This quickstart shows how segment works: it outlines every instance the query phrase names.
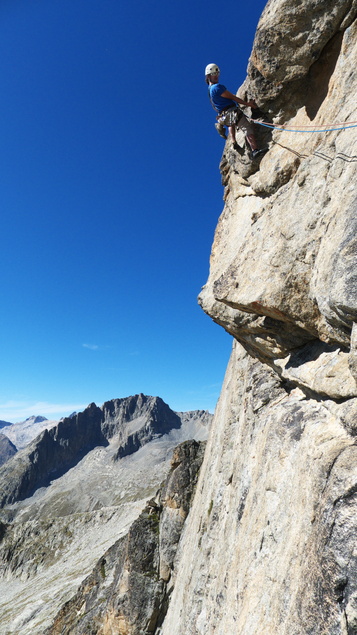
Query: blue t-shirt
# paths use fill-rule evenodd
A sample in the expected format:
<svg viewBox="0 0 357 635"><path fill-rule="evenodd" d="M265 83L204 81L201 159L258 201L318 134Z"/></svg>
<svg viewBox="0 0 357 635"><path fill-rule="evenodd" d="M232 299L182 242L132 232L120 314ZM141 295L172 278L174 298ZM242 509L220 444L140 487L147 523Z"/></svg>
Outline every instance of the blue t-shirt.
<svg viewBox="0 0 357 635"><path fill-rule="evenodd" d="M219 112L228 106L233 106L237 104L231 99L226 98L221 96L223 92L227 90L224 85L218 83L213 85L209 87L210 100L214 108Z"/></svg>

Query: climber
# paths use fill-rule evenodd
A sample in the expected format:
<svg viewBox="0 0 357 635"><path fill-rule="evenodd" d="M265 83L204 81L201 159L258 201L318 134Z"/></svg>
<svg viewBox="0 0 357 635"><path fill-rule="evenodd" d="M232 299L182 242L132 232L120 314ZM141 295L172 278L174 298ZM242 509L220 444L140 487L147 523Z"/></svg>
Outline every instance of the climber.
<svg viewBox="0 0 357 635"><path fill-rule="evenodd" d="M225 128L227 126L234 147L237 147L236 136L236 127L240 128L243 132L252 152L252 157L256 158L267 152L268 148L258 149L252 125L237 104L253 108L257 108L257 104L252 100L247 103L227 90L225 86L219 83L220 68L215 64L210 64L206 66L205 73L206 82L209 86L209 95L212 106L218 113L217 118L216 129L223 138L227 139Z"/></svg>

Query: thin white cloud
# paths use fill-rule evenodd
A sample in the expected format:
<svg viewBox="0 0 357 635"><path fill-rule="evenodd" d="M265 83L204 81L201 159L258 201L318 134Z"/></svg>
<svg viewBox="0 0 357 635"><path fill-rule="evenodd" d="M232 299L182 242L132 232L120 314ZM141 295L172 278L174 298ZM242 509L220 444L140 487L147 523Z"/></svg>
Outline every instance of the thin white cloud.
<svg viewBox="0 0 357 635"><path fill-rule="evenodd" d="M38 401L9 401L0 405L0 420L15 422L22 421L33 415L37 416L41 415L49 419L59 419L68 415L75 411L82 411L89 404L71 403L53 403Z"/></svg>
<svg viewBox="0 0 357 635"><path fill-rule="evenodd" d="M99 350L99 346L95 344L89 344L85 343L81 345L83 346L81 347L87 348L87 349L95 351L95 350Z"/></svg>

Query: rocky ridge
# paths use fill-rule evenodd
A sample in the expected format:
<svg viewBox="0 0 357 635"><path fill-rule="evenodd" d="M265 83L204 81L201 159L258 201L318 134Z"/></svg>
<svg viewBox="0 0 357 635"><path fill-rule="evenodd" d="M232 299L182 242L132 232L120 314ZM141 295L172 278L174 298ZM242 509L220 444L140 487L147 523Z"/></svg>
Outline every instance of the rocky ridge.
<svg viewBox="0 0 357 635"><path fill-rule="evenodd" d="M193 504L185 526L176 559L172 599L160 632L164 635L194 634L277 635L355 635L357 631L357 562L356 558L357 510L357 381L356 346L357 337L356 214L356 128L310 133L257 129L258 141L269 144L269 151L260 162L250 162L241 136L239 153L227 142L221 163L225 205L218 223L211 255L209 278L198 299L203 309L235 338L233 351L211 430ZM269 0L259 22L245 82L237 93L244 99L255 98L267 121L294 130L308 126L338 128L338 122L356 121L357 3L349 1Z"/></svg>
<svg viewBox="0 0 357 635"><path fill-rule="evenodd" d="M17 449L14 444L10 441L6 435L0 433L0 466L2 465L12 457L17 451Z"/></svg>
<svg viewBox="0 0 357 635"><path fill-rule="evenodd" d="M0 429L4 428L5 427L13 425L9 422L2 420L0 420Z"/></svg>
<svg viewBox="0 0 357 635"><path fill-rule="evenodd" d="M133 397L106 402L101 408L92 403L82 412L62 420L54 427L49 430L45 429L32 443L19 453L11 463L0 468L0 507L31 496L38 488L48 486L50 481L59 477L77 464L92 450L98 446L106 447L114 436L118 447L115 459L131 454L153 439L181 426L181 419L159 397L148 397L141 394Z"/></svg>

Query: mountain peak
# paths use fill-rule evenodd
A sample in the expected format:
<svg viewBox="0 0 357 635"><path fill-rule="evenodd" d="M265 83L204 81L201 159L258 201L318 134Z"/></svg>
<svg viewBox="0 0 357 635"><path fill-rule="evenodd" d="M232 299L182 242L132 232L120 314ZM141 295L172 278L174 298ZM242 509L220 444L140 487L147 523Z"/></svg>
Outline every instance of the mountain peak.
<svg viewBox="0 0 357 635"><path fill-rule="evenodd" d="M39 415L38 416L34 415L32 415L25 420L25 422L32 423L40 423L48 420L47 418Z"/></svg>

